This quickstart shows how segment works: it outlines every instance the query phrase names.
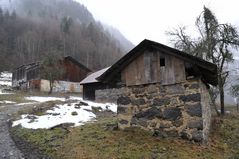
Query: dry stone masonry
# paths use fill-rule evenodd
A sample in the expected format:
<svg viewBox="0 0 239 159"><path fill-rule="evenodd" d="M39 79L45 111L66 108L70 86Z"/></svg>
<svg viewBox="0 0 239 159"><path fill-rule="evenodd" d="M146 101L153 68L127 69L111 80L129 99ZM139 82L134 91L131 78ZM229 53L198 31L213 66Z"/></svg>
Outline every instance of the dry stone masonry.
<svg viewBox="0 0 239 159"><path fill-rule="evenodd" d="M117 101L118 107L118 125L121 130L130 127L139 127L143 129L152 131L156 135L163 137L178 137L199 142L207 142L210 125L211 113L209 102L209 96L208 91L204 83L199 79L194 79L192 80L188 80L184 82L171 85L166 85L164 86L159 83L155 84L142 85L138 86L125 87L118 89L96 90L96 98L101 101Z"/></svg>

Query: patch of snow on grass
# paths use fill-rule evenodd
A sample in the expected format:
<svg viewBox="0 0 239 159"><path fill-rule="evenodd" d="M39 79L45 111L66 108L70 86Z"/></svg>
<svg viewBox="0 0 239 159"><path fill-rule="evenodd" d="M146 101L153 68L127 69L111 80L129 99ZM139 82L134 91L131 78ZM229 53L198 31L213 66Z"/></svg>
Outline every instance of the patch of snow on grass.
<svg viewBox="0 0 239 159"><path fill-rule="evenodd" d="M76 100L81 101L87 103L88 103L88 105L95 107L100 107L104 110L108 110L107 109L112 111L113 112L117 112L117 105L112 103L98 103L90 101L84 100L83 101L82 97L70 96L69 99L72 100ZM54 101L58 100L62 101L66 101L66 99L62 97L63 98L57 97L45 97L35 96L31 96L29 97L25 97L26 100L30 100L40 102Z"/></svg>
<svg viewBox="0 0 239 159"><path fill-rule="evenodd" d="M57 105L51 110L46 111L46 115L39 116L35 116L31 115L30 119L29 117L30 116L26 114L21 116L22 119L13 122L12 126L14 127L15 126L20 124L23 127L31 129L48 129L61 124L66 123L72 123L76 124L73 126L78 126L82 125L86 122L93 120L96 116L95 114L82 108L75 108L76 103L72 103L69 107L68 104L61 105ZM74 116L73 114L74 111Z"/></svg>
<svg viewBox="0 0 239 159"><path fill-rule="evenodd" d="M65 101L65 98L55 97L44 97L36 96L32 96L30 97L25 97L26 100L28 100L40 102L54 101L58 100L61 101Z"/></svg>
<svg viewBox="0 0 239 159"><path fill-rule="evenodd" d="M1 104L12 104L16 103L16 102L4 100L5 101L0 101Z"/></svg>
<svg viewBox="0 0 239 159"><path fill-rule="evenodd" d="M0 85L5 86L12 86L12 82L10 81L0 81Z"/></svg>
<svg viewBox="0 0 239 159"><path fill-rule="evenodd" d="M0 75L0 85L5 86L12 86L12 73L8 72L1 72Z"/></svg>
<svg viewBox="0 0 239 159"><path fill-rule="evenodd" d="M5 71L3 72L1 72L0 75L0 79L9 79L7 80L12 79L12 73Z"/></svg>
<svg viewBox="0 0 239 159"><path fill-rule="evenodd" d="M14 93L2 92L1 88L0 90L0 94L3 95L7 95L14 94Z"/></svg>
<svg viewBox="0 0 239 159"><path fill-rule="evenodd" d="M82 97L72 96L71 95L69 99L72 100L77 100L82 101L84 99Z"/></svg>
<svg viewBox="0 0 239 159"><path fill-rule="evenodd" d="M82 125L86 122L92 121L96 118L95 114L90 111L92 111L92 107L99 107L103 110L110 110L114 112L117 112L117 105L108 103L105 104L88 101L84 101L81 97L70 97L69 99L75 100L79 100L79 102L66 104L62 105L57 105L51 109L46 111L45 113L46 114L41 116L31 115L26 114L21 116L22 119L13 122L12 126L20 125L23 127L33 129L48 129L61 124L66 123L72 123L75 125L73 126L78 126ZM52 97L45 98L47 97L40 98L38 97L35 99L41 99L40 102L47 101L42 99L55 99ZM27 99L32 100L36 98L30 97L32 98ZM87 105L85 105L81 103L85 103ZM63 99L65 98L61 98L59 99Z"/></svg>
<svg viewBox="0 0 239 159"><path fill-rule="evenodd" d="M23 103L15 104L18 106L26 105L37 104L37 102L29 102L27 103Z"/></svg>

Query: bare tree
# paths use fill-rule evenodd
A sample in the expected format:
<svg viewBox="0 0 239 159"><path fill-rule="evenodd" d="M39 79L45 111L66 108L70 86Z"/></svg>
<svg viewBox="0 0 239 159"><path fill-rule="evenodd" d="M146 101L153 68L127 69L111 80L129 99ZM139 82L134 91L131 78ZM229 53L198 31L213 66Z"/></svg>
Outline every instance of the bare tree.
<svg viewBox="0 0 239 159"><path fill-rule="evenodd" d="M40 70L41 74L41 77L44 79L49 80L50 86L49 94L51 94L53 90L55 80L56 81L57 81L63 76L64 72L64 68L62 66L61 62L61 58L57 55L55 53L55 56L51 54L50 55L45 57L41 64Z"/></svg>
<svg viewBox="0 0 239 159"><path fill-rule="evenodd" d="M194 55L205 59L217 65L218 70L218 87L217 87L220 96L221 114L224 115L224 86L228 77L229 72L225 70L225 65L228 63L233 61L233 56L232 51L238 48L239 44L239 37L238 33L237 28L229 24L219 24L215 16L211 11L211 10L206 7L204 7L203 11L196 20L196 27L198 31L199 36L195 38L191 38L190 36L185 33L185 28L181 27L175 31L166 33L171 36L175 47L182 50ZM214 99L217 91L211 90L211 98Z"/></svg>

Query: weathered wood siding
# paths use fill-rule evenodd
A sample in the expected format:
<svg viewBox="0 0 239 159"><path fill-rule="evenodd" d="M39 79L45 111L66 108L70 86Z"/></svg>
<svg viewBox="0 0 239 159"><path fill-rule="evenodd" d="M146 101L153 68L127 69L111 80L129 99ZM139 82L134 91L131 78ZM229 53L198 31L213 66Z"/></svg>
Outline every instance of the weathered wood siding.
<svg viewBox="0 0 239 159"><path fill-rule="evenodd" d="M160 81L160 54L156 52L157 53L151 52L145 52L144 55L144 63L145 61L144 65L145 81L143 82L148 83L154 83Z"/></svg>
<svg viewBox="0 0 239 159"><path fill-rule="evenodd" d="M122 82L124 82L127 86L144 84L161 82L164 85L177 83L186 80L185 73L184 61L173 56L168 55L164 55L163 53L147 51L146 51L138 57L133 61L121 72L121 76ZM165 66L160 66L160 58L166 59L165 60Z"/></svg>
<svg viewBox="0 0 239 159"><path fill-rule="evenodd" d="M173 84L181 82L185 80L186 79L185 68L184 61L173 56L167 55L159 55L165 58L165 65L164 67L160 67L160 73L162 78L161 79L161 83L164 85L169 84Z"/></svg>
<svg viewBox="0 0 239 159"><path fill-rule="evenodd" d="M83 68L82 68L71 61L69 60L64 60L63 67L64 65L65 72L63 76L64 77L60 79L64 81L78 82L82 81L87 75L89 72L89 71Z"/></svg>
<svg viewBox="0 0 239 159"><path fill-rule="evenodd" d="M122 82L125 82L127 86L132 85L139 85L145 82L145 77L146 79L144 72L145 68L144 63L144 54L143 54L137 58L132 62L123 70L121 74Z"/></svg>

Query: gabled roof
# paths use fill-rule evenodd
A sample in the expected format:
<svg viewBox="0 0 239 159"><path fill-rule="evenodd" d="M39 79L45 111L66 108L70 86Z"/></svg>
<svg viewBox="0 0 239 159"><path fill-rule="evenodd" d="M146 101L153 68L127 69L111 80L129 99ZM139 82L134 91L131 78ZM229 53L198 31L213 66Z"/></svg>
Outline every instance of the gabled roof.
<svg viewBox="0 0 239 159"><path fill-rule="evenodd" d="M64 57L65 60L69 60L73 62L75 64L89 72L93 72L91 70L76 60L74 58L70 56L68 56Z"/></svg>
<svg viewBox="0 0 239 159"><path fill-rule="evenodd" d="M108 82L123 69L136 58L144 52L144 50L149 49L157 50L162 53L174 56L183 60L190 63L198 68L201 74L204 81L208 83L213 85L217 85L218 84L217 75L217 66L214 64L197 57L193 56L189 54L178 50L159 43L145 39L128 53L119 60L106 71L99 77L97 79L100 81L104 82Z"/></svg>
<svg viewBox="0 0 239 159"><path fill-rule="evenodd" d="M95 78L97 78L102 75L105 71L106 71L111 67L107 67L107 68L102 69L93 73L89 75L84 79L80 82L80 84L84 84L95 83L100 82Z"/></svg>
<svg viewBox="0 0 239 159"><path fill-rule="evenodd" d="M15 69L15 70L19 69L23 67L27 69L32 67L33 66L39 65L39 62L34 62L30 63L21 65Z"/></svg>
<svg viewBox="0 0 239 159"><path fill-rule="evenodd" d="M72 57L71 56L68 56L64 57L64 60L68 60L72 62L83 69L89 72L93 72L91 70L76 60ZM27 67L27 69L31 69L29 68L36 66L37 64L38 66L40 62L32 62L34 63L25 64L20 66L15 69L16 70L23 67Z"/></svg>

